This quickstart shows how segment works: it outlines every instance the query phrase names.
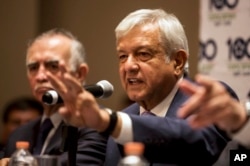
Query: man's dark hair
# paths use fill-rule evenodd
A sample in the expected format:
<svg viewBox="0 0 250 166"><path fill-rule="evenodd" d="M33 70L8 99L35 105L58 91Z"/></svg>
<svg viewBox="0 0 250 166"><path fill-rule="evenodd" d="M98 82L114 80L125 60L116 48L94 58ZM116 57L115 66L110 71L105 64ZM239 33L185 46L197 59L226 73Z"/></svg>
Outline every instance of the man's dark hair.
<svg viewBox="0 0 250 166"><path fill-rule="evenodd" d="M32 97L25 96L23 97L19 97L12 100L6 104L6 105L3 109L3 114L2 119L3 123L7 123L9 119L9 114L10 116L11 112L17 110L17 109L21 111L26 111L28 109L32 109L37 110L37 111L41 116L43 113L43 105L38 101Z"/></svg>

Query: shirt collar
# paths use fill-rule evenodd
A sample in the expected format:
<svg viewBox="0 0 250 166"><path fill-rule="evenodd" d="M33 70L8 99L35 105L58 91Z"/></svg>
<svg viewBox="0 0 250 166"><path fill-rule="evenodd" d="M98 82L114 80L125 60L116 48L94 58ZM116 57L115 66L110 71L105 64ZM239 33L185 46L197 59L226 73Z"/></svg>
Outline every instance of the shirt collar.
<svg viewBox="0 0 250 166"><path fill-rule="evenodd" d="M45 115L42 116L41 123L47 118L50 118L52 123L55 128L57 128L60 124L63 119L62 119L61 115L57 112L53 114L49 117L48 117Z"/></svg>
<svg viewBox="0 0 250 166"><path fill-rule="evenodd" d="M165 117L171 103L178 89L178 82L179 82L183 79L181 77L176 84L175 85L171 92L157 105L151 110L149 110L157 116L161 117ZM146 111L141 105L140 108L140 114L145 111Z"/></svg>

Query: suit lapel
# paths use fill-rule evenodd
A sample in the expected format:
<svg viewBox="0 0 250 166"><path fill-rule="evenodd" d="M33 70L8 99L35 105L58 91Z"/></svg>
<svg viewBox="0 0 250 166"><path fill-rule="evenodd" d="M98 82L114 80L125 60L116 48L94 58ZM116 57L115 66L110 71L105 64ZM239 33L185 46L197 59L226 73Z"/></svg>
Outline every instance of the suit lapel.
<svg viewBox="0 0 250 166"><path fill-rule="evenodd" d="M137 103L135 103L133 104L124 110L122 111L127 113L129 114L132 114L139 115L139 109L140 111L139 106Z"/></svg>
<svg viewBox="0 0 250 166"><path fill-rule="evenodd" d="M41 120L41 118L40 118L36 120L32 126L32 132L29 132L25 134L25 136L27 139L27 140L30 144L30 145L29 149L32 154L33 152L33 150L35 146L37 138L39 131Z"/></svg>
<svg viewBox="0 0 250 166"><path fill-rule="evenodd" d="M178 90L170 105L168 110L166 116L171 117L176 117L176 114L178 110L187 99L189 97L183 93L179 88Z"/></svg>

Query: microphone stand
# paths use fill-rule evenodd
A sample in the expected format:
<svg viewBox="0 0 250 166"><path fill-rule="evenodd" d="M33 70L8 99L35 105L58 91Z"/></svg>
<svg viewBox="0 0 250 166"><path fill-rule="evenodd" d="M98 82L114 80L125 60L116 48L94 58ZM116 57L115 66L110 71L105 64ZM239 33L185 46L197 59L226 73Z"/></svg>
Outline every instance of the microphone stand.
<svg viewBox="0 0 250 166"><path fill-rule="evenodd" d="M61 145L60 150L62 152L68 151L68 161L67 165L70 166L76 166L76 156L77 152L78 134L78 128L71 126L64 125L62 128L62 136L63 140Z"/></svg>

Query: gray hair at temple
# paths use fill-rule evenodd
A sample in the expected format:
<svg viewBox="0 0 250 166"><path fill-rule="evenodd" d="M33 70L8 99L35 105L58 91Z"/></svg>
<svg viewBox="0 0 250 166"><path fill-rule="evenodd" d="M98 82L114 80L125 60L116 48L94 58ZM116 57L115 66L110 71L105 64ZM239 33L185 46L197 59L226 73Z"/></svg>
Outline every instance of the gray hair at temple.
<svg viewBox="0 0 250 166"><path fill-rule="evenodd" d="M36 41L45 37L49 37L57 35L61 35L66 37L72 40L71 47L70 65L72 71L76 71L80 64L85 63L86 63L86 56L85 49L81 42L70 32L64 29L60 28L56 28L45 32L38 36L28 44L28 48Z"/></svg>
<svg viewBox="0 0 250 166"><path fill-rule="evenodd" d="M141 9L133 12L126 16L118 25L115 30L116 39L118 40L120 38L125 35L132 29L136 26L144 25L149 24L154 24L158 26L161 34L161 38L160 40L165 48L166 53L168 57L166 57L168 60L170 55L176 51L180 49L182 49L186 51L189 56L189 51L187 38L183 27L179 20L175 15L171 14L168 13L161 9ZM188 72L188 60L185 65L184 70L186 72Z"/></svg>

